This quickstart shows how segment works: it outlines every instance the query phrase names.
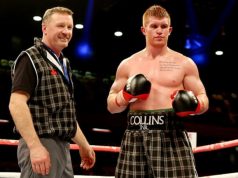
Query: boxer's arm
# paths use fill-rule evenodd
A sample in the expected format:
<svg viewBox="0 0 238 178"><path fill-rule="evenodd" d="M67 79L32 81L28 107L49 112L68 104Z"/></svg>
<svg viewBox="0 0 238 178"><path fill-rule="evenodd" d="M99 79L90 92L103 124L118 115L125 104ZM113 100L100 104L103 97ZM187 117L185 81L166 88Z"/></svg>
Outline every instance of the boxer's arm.
<svg viewBox="0 0 238 178"><path fill-rule="evenodd" d="M189 59L186 64L185 67L186 73L183 84L185 90L187 90L192 91L197 98L199 102L200 106L200 109L198 113L196 114L201 114L206 112L208 110L209 106L209 101L208 96L207 96L205 87L200 78L198 69L195 63L190 59Z"/></svg>
<svg viewBox="0 0 238 178"><path fill-rule="evenodd" d="M208 110L209 106L209 100L207 96L205 91L202 91L196 96L200 104L200 110L199 114L203 114L204 113Z"/></svg>
<svg viewBox="0 0 238 178"><path fill-rule="evenodd" d="M122 112L126 109L129 102L128 102L124 99L123 94L121 88L123 88L120 83L122 82L119 80L115 80L109 92L109 94L107 100L107 108L110 113L117 113Z"/></svg>
<svg viewBox="0 0 238 178"><path fill-rule="evenodd" d="M110 89L109 94L107 98L107 108L110 113L119 113L124 111L127 107L129 103L129 102L126 101L123 96L123 89L126 84L128 77L128 67L126 63L126 60L123 60L118 67L116 73L115 79Z"/></svg>

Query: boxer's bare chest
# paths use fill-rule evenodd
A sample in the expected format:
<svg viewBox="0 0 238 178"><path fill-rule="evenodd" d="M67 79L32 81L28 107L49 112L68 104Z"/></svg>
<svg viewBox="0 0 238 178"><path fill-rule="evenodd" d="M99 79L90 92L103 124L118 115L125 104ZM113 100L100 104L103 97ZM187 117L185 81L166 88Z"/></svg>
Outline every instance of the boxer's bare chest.
<svg viewBox="0 0 238 178"><path fill-rule="evenodd" d="M135 65L131 66L130 75L134 75L139 73L143 73L147 78L149 80L153 83L155 84L167 86L172 86L172 87L177 85L180 84L184 77L184 72L182 64L178 61L174 60L176 59L160 58L162 59L150 60L146 60L134 63L134 64Z"/></svg>

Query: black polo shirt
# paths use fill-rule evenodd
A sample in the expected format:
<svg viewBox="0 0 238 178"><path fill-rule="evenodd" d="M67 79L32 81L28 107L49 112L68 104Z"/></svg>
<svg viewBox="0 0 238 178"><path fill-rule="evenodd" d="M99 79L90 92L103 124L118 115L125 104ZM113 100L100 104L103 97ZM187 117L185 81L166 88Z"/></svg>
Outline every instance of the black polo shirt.
<svg viewBox="0 0 238 178"><path fill-rule="evenodd" d="M12 90L10 91L14 92L18 90L21 90L26 92L31 95L34 91L37 83L36 73L35 72L32 64L27 54L23 54L17 61L14 73L14 77L12 83Z"/></svg>

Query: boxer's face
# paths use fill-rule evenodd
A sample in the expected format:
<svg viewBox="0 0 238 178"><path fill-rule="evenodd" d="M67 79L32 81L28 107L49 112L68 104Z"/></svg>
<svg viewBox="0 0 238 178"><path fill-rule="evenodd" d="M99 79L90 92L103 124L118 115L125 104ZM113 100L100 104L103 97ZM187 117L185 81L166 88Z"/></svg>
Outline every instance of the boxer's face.
<svg viewBox="0 0 238 178"><path fill-rule="evenodd" d="M169 18L165 17L161 18L150 16L152 17L148 17L146 21L142 27L141 28L142 33L145 35L147 42L148 42L153 45L166 45L170 34L172 31L172 27L170 26L170 22Z"/></svg>

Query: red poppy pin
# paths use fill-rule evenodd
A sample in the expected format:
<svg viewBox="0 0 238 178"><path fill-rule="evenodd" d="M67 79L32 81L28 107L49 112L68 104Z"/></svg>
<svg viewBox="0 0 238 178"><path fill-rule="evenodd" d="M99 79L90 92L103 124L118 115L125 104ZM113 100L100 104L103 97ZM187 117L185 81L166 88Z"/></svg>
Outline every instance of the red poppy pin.
<svg viewBox="0 0 238 178"><path fill-rule="evenodd" d="M51 69L51 75L57 75L57 71L55 69Z"/></svg>

